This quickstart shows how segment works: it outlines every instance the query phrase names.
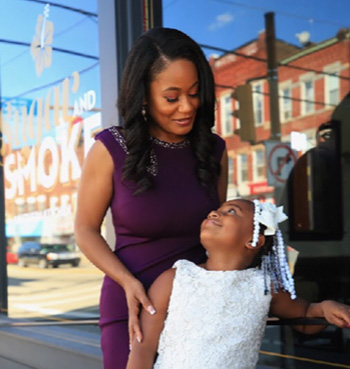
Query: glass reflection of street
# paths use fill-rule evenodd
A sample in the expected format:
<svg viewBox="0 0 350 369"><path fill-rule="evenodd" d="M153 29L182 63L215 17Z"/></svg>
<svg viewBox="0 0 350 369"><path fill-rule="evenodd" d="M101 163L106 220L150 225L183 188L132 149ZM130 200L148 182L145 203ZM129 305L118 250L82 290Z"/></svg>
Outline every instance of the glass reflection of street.
<svg viewBox="0 0 350 369"><path fill-rule="evenodd" d="M99 291L103 275L93 265L83 258L81 264L78 268L73 268L68 265L63 265L57 268L40 269L36 266L23 268L16 265L8 265L9 283L9 317L14 318L29 318L50 320L91 319L97 319L99 315L98 308Z"/></svg>

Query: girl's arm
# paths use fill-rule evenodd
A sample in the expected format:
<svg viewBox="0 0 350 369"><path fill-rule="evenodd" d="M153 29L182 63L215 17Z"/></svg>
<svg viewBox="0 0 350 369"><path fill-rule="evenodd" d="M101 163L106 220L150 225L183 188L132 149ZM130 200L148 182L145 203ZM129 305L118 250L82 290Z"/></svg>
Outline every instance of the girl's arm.
<svg viewBox="0 0 350 369"><path fill-rule="evenodd" d="M129 310L129 333L131 337L135 334L142 338L138 318L140 302L146 308L152 305L148 298L140 281L137 280L111 250L107 243L100 233L100 228L111 200L113 192L113 183L114 163L109 153L101 141L96 141L90 150L85 160L78 190L77 208L75 220L75 235L76 241L80 249L93 264L115 281L122 286L125 291Z"/></svg>
<svg viewBox="0 0 350 369"><path fill-rule="evenodd" d="M271 305L271 313L276 316L283 319L304 318L325 318L330 323L342 328L346 327L350 328L350 306L346 305L330 300L326 300L319 303L308 303L300 298L293 300L290 297L289 293L281 291L273 294ZM306 324L302 326L295 326L294 328L302 333L311 334L319 332L326 328L326 326L314 325L307 326Z"/></svg>
<svg viewBox="0 0 350 369"><path fill-rule="evenodd" d="M158 313L151 315L142 310L140 319L143 335L143 340L139 343L135 336L131 346L131 351L126 369L152 369L156 354L160 335L163 328L167 313L169 301L171 293L173 281L175 273L175 269L170 269L161 274L155 281L149 289L148 294L152 301Z"/></svg>
<svg viewBox="0 0 350 369"><path fill-rule="evenodd" d="M226 148L225 147L221 160L221 170L220 175L218 179L218 191L220 203L221 204L226 201L227 197L228 176L228 157Z"/></svg>

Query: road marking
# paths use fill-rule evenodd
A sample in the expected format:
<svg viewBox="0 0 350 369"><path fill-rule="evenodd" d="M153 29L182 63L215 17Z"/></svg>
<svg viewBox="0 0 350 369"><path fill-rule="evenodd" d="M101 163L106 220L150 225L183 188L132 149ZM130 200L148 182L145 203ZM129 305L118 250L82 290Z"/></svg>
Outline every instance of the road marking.
<svg viewBox="0 0 350 369"><path fill-rule="evenodd" d="M45 302L41 302L35 301L37 302L36 306L48 307L58 305L69 305L74 302L78 302L82 301L91 300L95 302L96 303L98 303L98 298L96 298L96 295L92 295L94 296L92 297L88 295L84 295L86 296L77 296L72 298L51 300L52 301ZM14 306L16 305L15 303ZM21 304L24 305L26 304Z"/></svg>
<svg viewBox="0 0 350 369"><path fill-rule="evenodd" d="M309 362L317 364L326 365L335 367L342 368L350 369L350 366L348 365L335 363L324 361L317 360L301 357L300 357L289 355L282 354L271 352L262 351L260 350L259 352L264 355L281 357L284 358L292 359L296 360Z"/></svg>
<svg viewBox="0 0 350 369"><path fill-rule="evenodd" d="M34 312L43 316L50 315L62 315L73 318L96 318L96 314L81 312L66 312L62 310L55 309L51 309L43 308L37 305L23 304L14 304L14 306L13 307L19 310L31 312Z"/></svg>
<svg viewBox="0 0 350 369"><path fill-rule="evenodd" d="M37 294L33 292L29 295L22 294L20 295L11 295L11 291L9 294L9 301L13 302L20 301L31 300L36 299L36 301L41 300L45 300L49 299L51 301L55 299L63 297L67 297L71 295L78 296L83 299L87 296L94 297L99 297L100 291L100 286L90 286L92 287L87 287L83 289L75 286L75 290L62 291L60 287L60 291L49 291L44 294ZM64 288L73 288L68 286L67 286Z"/></svg>
<svg viewBox="0 0 350 369"><path fill-rule="evenodd" d="M78 337L74 337L69 331L61 332L61 334L56 330L51 332L46 330L44 331L41 329L31 328L30 327L31 331L35 331L41 334L43 334L49 337L57 338L61 338L69 341L87 345L95 347L100 348L100 343L95 341L94 339L89 339L83 335Z"/></svg>

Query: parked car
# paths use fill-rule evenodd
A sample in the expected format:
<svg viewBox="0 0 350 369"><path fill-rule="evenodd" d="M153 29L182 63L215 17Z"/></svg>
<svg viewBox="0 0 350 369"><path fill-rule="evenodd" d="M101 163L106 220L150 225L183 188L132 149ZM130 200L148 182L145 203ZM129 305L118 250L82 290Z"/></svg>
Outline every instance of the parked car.
<svg viewBox="0 0 350 369"><path fill-rule="evenodd" d="M61 244L41 244L37 242L33 241L27 241L22 244L18 251L18 266L25 267L30 264L36 264L43 269L51 266L55 268L63 264L70 264L74 267L78 266L80 262L80 258L76 252L70 251L67 245Z"/></svg>

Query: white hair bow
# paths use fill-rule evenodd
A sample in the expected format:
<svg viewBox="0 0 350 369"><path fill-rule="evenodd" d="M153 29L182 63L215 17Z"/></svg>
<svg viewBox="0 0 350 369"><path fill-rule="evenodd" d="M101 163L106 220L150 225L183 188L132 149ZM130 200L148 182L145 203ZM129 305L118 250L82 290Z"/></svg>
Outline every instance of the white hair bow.
<svg viewBox="0 0 350 369"><path fill-rule="evenodd" d="M260 210L257 216L257 221L261 224L265 225L267 227L264 231L264 235L268 236L269 235L275 235L278 228L278 224L282 222L287 219L288 219L287 215L283 211L283 206L276 207L273 203L266 202L264 203L259 203Z"/></svg>

